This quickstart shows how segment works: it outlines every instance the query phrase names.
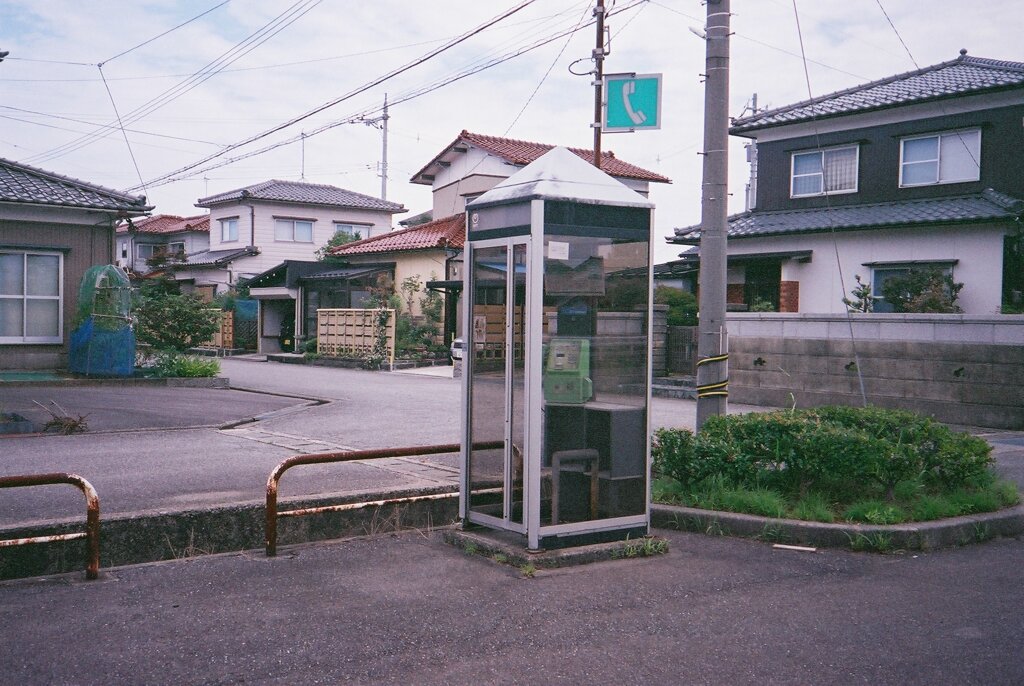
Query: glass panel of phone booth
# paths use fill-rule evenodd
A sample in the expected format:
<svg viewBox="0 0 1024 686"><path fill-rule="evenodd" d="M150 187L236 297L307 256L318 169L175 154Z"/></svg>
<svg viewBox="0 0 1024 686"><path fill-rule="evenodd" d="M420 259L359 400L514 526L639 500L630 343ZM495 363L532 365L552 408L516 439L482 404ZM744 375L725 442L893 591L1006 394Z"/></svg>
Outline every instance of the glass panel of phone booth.
<svg viewBox="0 0 1024 686"><path fill-rule="evenodd" d="M544 254L543 400L544 412L544 466L550 469L552 494L550 517L542 516L542 526L644 514L646 510L648 323L648 240L637 240L637 234L624 232L619 238L572 235L546 235Z"/></svg>
<svg viewBox="0 0 1024 686"><path fill-rule="evenodd" d="M472 443L506 441L507 449L469 450L469 511L519 524L523 522L523 501L525 402L526 245L518 245L474 248L472 252L472 295L466 355L471 357L469 386L471 395L470 436Z"/></svg>

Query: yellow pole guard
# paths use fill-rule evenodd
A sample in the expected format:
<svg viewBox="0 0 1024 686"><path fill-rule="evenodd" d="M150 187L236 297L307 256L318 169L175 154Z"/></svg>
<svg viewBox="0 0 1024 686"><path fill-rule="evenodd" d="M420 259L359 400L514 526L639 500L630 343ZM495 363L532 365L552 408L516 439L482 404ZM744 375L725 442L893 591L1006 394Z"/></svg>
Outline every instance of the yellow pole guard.
<svg viewBox="0 0 1024 686"><path fill-rule="evenodd" d="M710 363L726 361L729 357L728 353L727 353L716 356L708 357L700 360L696 363L698 367L702 365Z"/></svg>
<svg viewBox="0 0 1024 686"><path fill-rule="evenodd" d="M698 391L697 398L716 397L728 397L728 393L727 389L722 391L711 391L702 393Z"/></svg>

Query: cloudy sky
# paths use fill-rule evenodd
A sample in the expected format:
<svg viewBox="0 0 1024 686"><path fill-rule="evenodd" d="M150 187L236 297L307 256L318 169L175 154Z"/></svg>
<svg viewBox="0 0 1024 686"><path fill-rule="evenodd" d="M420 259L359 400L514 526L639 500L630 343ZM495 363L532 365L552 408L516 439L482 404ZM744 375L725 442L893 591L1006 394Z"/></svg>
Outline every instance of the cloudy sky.
<svg viewBox="0 0 1024 686"><path fill-rule="evenodd" d="M592 26L549 41L590 21L592 1L538 0L471 38L379 84L366 86L523 3L517 0L228 0L5 0L0 5L0 49L11 53L0 65L0 156L122 190L146 183L145 194L160 213L195 214L197 198L272 178L328 183L371 195L380 195L381 133L367 123L334 123L378 114L386 92L394 105L390 107L388 199L403 203L411 214L430 208L429 188L408 184L409 178L463 130L568 146L592 147L593 90L587 77L569 73L588 71L595 37ZM733 0L730 114L738 117L757 92L759 106L779 106L808 98L797 13L808 63L810 91L815 96L954 58L962 47L977 56L1021 61L1020 38L1024 15L1018 0L992 0L983 4L945 0ZM606 135L602 146L622 158L670 177L673 184L655 186L657 260L671 259L679 250L661 242L674 228L699 221L703 96L704 42L688 29L702 27L705 8L698 0L606 0L617 14L608 20L612 48L605 71L663 72L665 96L661 131ZM741 139L733 139L730 166L731 212L741 211L747 171ZM165 181L159 179L338 99L338 104ZM440 84L492 62L501 63L446 85ZM227 164L222 162L276 144L275 149ZM115 122L115 107L123 120L132 154ZM546 44L507 61L501 59L547 40Z"/></svg>

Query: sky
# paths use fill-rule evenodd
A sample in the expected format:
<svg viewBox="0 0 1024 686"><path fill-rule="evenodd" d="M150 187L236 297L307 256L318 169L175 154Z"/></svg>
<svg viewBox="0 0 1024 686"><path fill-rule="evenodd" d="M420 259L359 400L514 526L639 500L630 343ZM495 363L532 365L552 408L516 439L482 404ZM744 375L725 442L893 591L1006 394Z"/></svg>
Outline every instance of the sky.
<svg viewBox="0 0 1024 686"><path fill-rule="evenodd" d="M155 213L197 215L196 199L273 178L329 184L379 197L382 137L378 122L331 123L378 117L386 93L390 102L387 198L408 208L395 222L430 208L430 189L408 180L463 131L591 149L594 93L589 76L596 31L592 25L444 86L442 82L591 21L592 1L539 0L417 65L422 57L522 4L522 0L227 0L4 0L0 5L0 49L11 53L0 65L0 156L113 188L142 187ZM955 58L962 47L979 57L1022 61L1020 37L1024 16L1018 0L993 0L980 5L959 0L732 0L729 112L741 116L756 92L758 107L777 107ZM707 10L699 0L606 0L614 14L607 21L611 41L605 72L663 73L662 129L603 136L602 147L620 158L671 178L672 184L654 184L656 262L673 259L681 248L664 243L675 227L695 225L700 218L705 43L698 35ZM742 139L730 139L730 213L741 212L748 171ZM167 182L160 178L337 100L320 112L213 159ZM295 141L223 166L222 161L291 139ZM409 68L377 85L368 85L409 64Z"/></svg>

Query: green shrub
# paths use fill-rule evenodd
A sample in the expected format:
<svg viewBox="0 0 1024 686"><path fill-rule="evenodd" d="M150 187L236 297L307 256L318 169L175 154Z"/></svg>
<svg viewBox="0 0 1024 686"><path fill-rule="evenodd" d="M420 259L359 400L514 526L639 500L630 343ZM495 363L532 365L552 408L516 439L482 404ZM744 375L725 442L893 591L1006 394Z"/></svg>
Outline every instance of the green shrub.
<svg viewBox="0 0 1024 686"><path fill-rule="evenodd" d="M863 500L852 503L846 510L844 514L845 518L851 521L880 525L894 524L907 521L908 515L903 509L895 505L875 500Z"/></svg>
<svg viewBox="0 0 1024 686"><path fill-rule="evenodd" d="M185 355L172 351L162 351L155 354L153 368L160 377L175 378L192 378L215 377L220 371L219 362L214 358L207 358Z"/></svg>
<svg viewBox="0 0 1024 686"><path fill-rule="evenodd" d="M316 336L306 341L303 346L303 351L306 353L317 353L317 346L318 344Z"/></svg>
<svg viewBox="0 0 1024 686"><path fill-rule="evenodd" d="M1006 480L1000 480L993 484L993 488L997 494L1004 507L1008 507L1016 505L1020 503L1020 495L1017 487L1014 482Z"/></svg>

